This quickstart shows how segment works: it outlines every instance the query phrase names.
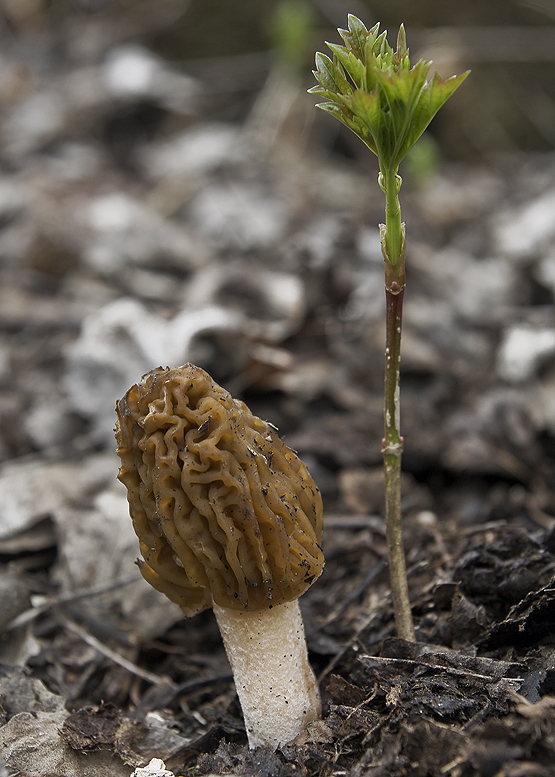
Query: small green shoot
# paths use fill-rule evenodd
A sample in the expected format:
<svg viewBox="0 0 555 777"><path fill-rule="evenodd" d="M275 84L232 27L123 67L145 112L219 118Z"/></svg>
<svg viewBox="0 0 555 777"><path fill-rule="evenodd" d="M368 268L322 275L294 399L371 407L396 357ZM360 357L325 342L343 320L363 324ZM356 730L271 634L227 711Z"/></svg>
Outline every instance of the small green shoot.
<svg viewBox="0 0 555 777"><path fill-rule="evenodd" d="M382 251L385 263L386 333L384 397L384 435L382 450L384 460L386 521L391 586L397 635L407 640L416 641L409 599L402 536L400 483L403 440L400 434L400 402L399 387L402 310L405 282L405 226L401 219L399 193L402 181L398 173L400 163L424 132L437 112L467 77L468 72L443 80L436 73L428 80L431 63L420 60L411 68L403 24L399 29L396 52L387 42L387 31L379 32L379 23L369 30L356 16L348 15L348 30L338 29L345 46L327 43L333 55L331 59L322 53L317 53L315 76L319 85L308 90L328 100L317 106L339 120L355 133L378 158L379 170L378 182L385 195L385 225L380 225Z"/></svg>
<svg viewBox="0 0 555 777"><path fill-rule="evenodd" d="M296 74L302 73L311 56L311 44L312 34L315 24L315 17L312 4L305 0L282 0L276 7L270 21L269 32L273 47L274 55L283 69Z"/></svg>

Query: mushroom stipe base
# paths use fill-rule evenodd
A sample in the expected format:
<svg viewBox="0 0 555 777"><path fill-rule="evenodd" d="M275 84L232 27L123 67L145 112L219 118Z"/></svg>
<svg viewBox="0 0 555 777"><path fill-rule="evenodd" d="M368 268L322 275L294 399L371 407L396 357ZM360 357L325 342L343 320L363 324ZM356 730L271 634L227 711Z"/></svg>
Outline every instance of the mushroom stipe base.
<svg viewBox="0 0 555 777"><path fill-rule="evenodd" d="M243 712L250 748L268 746L274 749L298 736L309 723L321 717L321 706L316 679L308 661L304 630L298 599L258 612L246 612L231 610L214 604L213 608L233 672L237 691Z"/></svg>

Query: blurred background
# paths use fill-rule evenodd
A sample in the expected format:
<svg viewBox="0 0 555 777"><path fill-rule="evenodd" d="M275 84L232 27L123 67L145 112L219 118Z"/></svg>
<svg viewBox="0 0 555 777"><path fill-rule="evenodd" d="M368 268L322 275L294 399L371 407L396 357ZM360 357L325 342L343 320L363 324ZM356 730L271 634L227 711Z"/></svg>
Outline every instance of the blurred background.
<svg viewBox="0 0 555 777"><path fill-rule="evenodd" d="M306 59L298 61L299 71L310 84L309 68L314 50L322 50L324 40L337 41L336 27L345 27L347 13L358 15L368 28L377 22L390 31L391 44L401 21L405 24L413 59L431 59L444 78L472 67L473 77L461 96L442 111L431 132L439 141L444 155L450 159L473 158L477 155L502 151L551 149L555 140L555 28L555 4L550 0L473 0L466 2L459 0L412 2L405 0L366 2L362 0L313 0L305 5L311 30L306 40ZM179 24L153 37L152 44L172 59L258 54L275 46L279 23L275 12L280 2L248 0L230 3L191 1ZM235 62L236 88L247 74L263 76L264 66L260 56L259 67L247 58ZM234 67L228 62L230 78Z"/></svg>
<svg viewBox="0 0 555 777"><path fill-rule="evenodd" d="M341 0L1 0L0 9L0 458L7 459L45 450L67 456L66 446L112 445L113 402L146 371L162 363L198 362L233 391L246 395L285 431L297 429L321 411L346 411L381 404L383 284L377 224L383 219L382 195L375 183L376 159L345 127L314 107L312 63L351 13L389 29L392 45L400 22L405 23L412 60L427 58L444 78L471 68L471 76L444 107L403 165L403 206L412 239L413 314L407 311L405 401L410 406L410 380L421 403L420 388L465 372L456 354L488 383L491 364L500 361L498 378L515 383L552 355L552 306L555 284L552 151L555 139L555 0L425 1ZM530 365L515 373L502 361L509 325L531 308L539 341L527 347ZM455 408L464 396L457 378L442 389ZM538 429L555 427L551 409L540 412ZM419 444L415 472L431 462ZM362 460L379 462L377 451Z"/></svg>
<svg viewBox="0 0 555 777"><path fill-rule="evenodd" d="M439 72L446 75L471 67L474 75L456 101L451 101L430 130L448 159L472 159L478 155L519 150L532 151L552 149L555 137L555 3L551 0L458 0L411 2L407 0L352 0L301 0L289 3L290 21L279 15L280 0L82 0L2 0L2 34L4 58L12 51L21 71L27 67L44 77L70 59L91 65L102 60L111 47L131 41L142 44L178 69L202 80L202 108L216 118L240 120L246 116L278 55L308 87L311 83L310 69L314 51L323 47L325 40L339 40L334 28L345 25L348 11L360 16L368 27L379 21L394 34L401 22L406 24L412 57L433 59ZM134 112L129 105L126 116L105 117L105 129L122 143L126 131L152 133L165 117L161 105L135 105ZM4 67L2 101L20 99L26 87L24 73L8 73ZM345 153L350 141L334 138L339 131L319 116L316 137ZM301 29L287 41L295 12Z"/></svg>

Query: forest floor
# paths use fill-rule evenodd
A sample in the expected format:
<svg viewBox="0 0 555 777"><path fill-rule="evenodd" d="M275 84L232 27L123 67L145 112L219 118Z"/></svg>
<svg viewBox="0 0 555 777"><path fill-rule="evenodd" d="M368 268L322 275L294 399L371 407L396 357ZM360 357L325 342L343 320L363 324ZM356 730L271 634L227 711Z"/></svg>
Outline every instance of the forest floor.
<svg viewBox="0 0 555 777"><path fill-rule="evenodd" d="M272 72L245 119L232 121L214 112L200 74L185 74L109 29L94 37L92 27L75 27L65 53L6 46L0 83L0 480L0 776L123 777L157 757L176 775L403 777L547 777L555 773L555 162L553 154L504 156L475 164L430 162L425 169L407 168L401 196L408 241L402 375L403 507L410 593L418 641L413 645L396 639L388 580L381 475L384 292L378 227L384 207L372 161L318 118L303 86ZM189 619L141 580L134 564L138 552L113 446L114 402L149 369L195 362L273 425L306 462L322 492L325 506L325 571L301 600L310 657L321 686L324 718L276 753L248 749L240 708L212 612Z"/></svg>

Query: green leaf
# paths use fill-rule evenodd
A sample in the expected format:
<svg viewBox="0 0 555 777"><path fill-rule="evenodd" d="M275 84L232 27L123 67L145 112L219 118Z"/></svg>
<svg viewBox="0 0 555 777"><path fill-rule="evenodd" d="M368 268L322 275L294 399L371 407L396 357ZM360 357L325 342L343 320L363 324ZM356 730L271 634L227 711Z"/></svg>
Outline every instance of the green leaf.
<svg viewBox="0 0 555 777"><path fill-rule="evenodd" d="M324 55L317 54L315 76L320 85L309 90L322 96L331 102L318 105L354 131L378 157L381 170L397 170L400 162L422 134L440 108L467 77L468 72L443 80L436 74L428 81L431 63L420 60L411 69L404 26L399 27L396 52L388 43L385 30L379 34L379 23L369 31L357 17L348 15L348 30L338 30L346 46L327 44L333 54L333 61Z"/></svg>
<svg viewBox="0 0 555 777"><path fill-rule="evenodd" d="M391 63L393 52L387 41L387 31L384 30L376 39L372 47L372 50L376 57L379 57L381 62L384 67L388 67Z"/></svg>
<svg viewBox="0 0 555 777"><path fill-rule="evenodd" d="M353 88L348 82L340 65L334 62L328 57L321 53L317 53L316 58L316 63L317 71L313 71L316 78L323 88L333 93L342 94L347 94L352 92Z"/></svg>
<svg viewBox="0 0 555 777"><path fill-rule="evenodd" d="M356 87L360 89L366 88L366 71L364 65L352 52L348 51L343 47L334 44L326 43L336 58L350 77Z"/></svg>
<svg viewBox="0 0 555 777"><path fill-rule="evenodd" d="M362 59L365 46L368 35L368 31L365 26L356 16L349 14L348 17L348 23L350 43L350 47L356 57Z"/></svg>
<svg viewBox="0 0 555 777"><path fill-rule="evenodd" d="M402 23L399 28L397 39L397 47L395 55L397 61L401 63L405 61L409 54L409 51L406 44L406 36L405 29Z"/></svg>
<svg viewBox="0 0 555 777"><path fill-rule="evenodd" d="M361 91L356 91L351 97L349 101L354 113L358 116L373 135L379 127L382 116L382 107L380 106L379 95L376 93L372 93Z"/></svg>
<svg viewBox="0 0 555 777"><path fill-rule="evenodd" d="M315 59L317 71L315 73L316 78L323 87L332 91L336 91L336 85L333 64L329 57L321 53L317 53Z"/></svg>
<svg viewBox="0 0 555 777"><path fill-rule="evenodd" d="M469 75L470 70L468 70L457 76L453 76L445 80L441 79L437 73L434 74L429 85L429 111L432 112L432 118L443 105Z"/></svg>
<svg viewBox="0 0 555 777"><path fill-rule="evenodd" d="M333 116L346 126L352 131L377 155L377 150L372 137L368 130L358 116L338 105L329 102L327 103L320 103L315 106Z"/></svg>

